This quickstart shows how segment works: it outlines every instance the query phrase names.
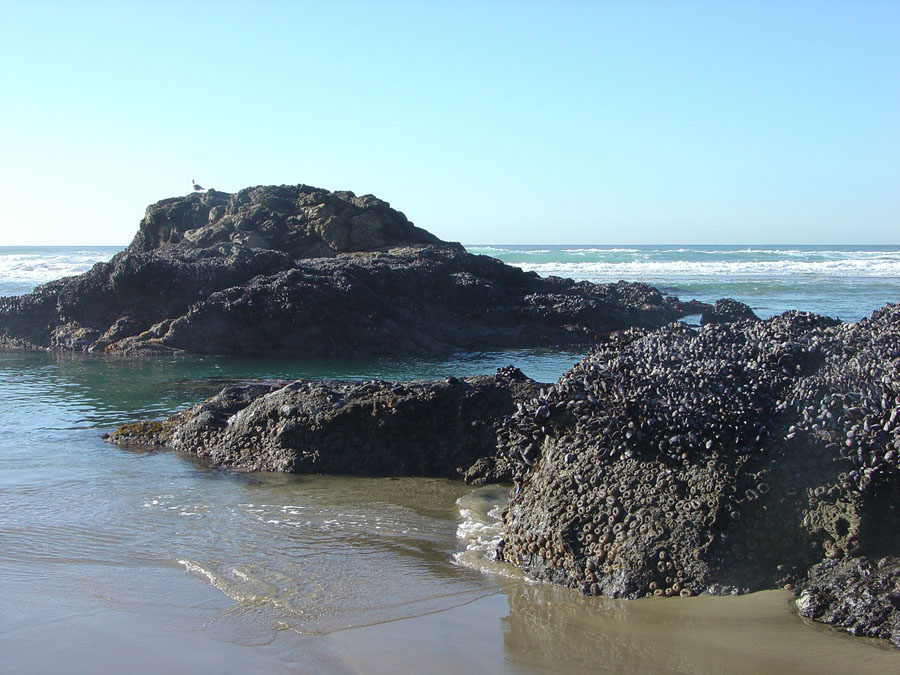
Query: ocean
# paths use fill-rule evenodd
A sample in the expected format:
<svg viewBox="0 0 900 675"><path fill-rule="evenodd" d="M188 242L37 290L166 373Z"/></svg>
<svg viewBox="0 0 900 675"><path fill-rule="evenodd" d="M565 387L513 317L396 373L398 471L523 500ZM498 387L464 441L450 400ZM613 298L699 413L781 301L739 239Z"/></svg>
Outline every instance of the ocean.
<svg viewBox="0 0 900 675"><path fill-rule="evenodd" d="M436 378L491 372L511 362L536 379L552 382L583 355L574 351L512 350L433 358L334 360L196 357L113 358L98 355L0 351L0 669L5 672L530 673L782 673L897 672L900 654L880 643L850 636L797 618L788 591L773 591L740 597L621 601L583 597L574 591L527 580L515 569L490 560L506 487L477 488L446 480L294 476L220 471L166 450L131 452L105 444L100 436L122 422L163 416L212 394L229 380L265 377ZM535 272L597 281L644 280L685 299L738 298L766 317L794 307L855 321L887 302L900 302L900 247L681 247L471 246L470 252L488 254ZM0 295L22 294L51 279L82 272L121 249L116 247L0 248Z"/></svg>
<svg viewBox="0 0 900 675"><path fill-rule="evenodd" d="M818 313L850 321L861 319L885 303L900 301L900 246L638 246L620 247L555 245L551 246L470 246L469 252L488 255L544 276L553 275L597 282L614 282L620 279L645 282L684 300L695 299L708 302L727 297L747 303L763 319L794 309Z"/></svg>

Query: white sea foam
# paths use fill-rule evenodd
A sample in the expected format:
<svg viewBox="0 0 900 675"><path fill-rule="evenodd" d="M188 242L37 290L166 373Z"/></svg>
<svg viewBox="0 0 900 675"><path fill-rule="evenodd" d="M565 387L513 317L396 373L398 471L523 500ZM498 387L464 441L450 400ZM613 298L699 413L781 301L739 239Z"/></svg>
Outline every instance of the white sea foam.
<svg viewBox="0 0 900 675"><path fill-rule="evenodd" d="M241 597L235 597L230 594L231 589L225 584L223 580L210 570L198 563L190 560L180 559L176 562L184 567L187 572L194 573L206 578L211 585L235 600L241 600Z"/></svg>
<svg viewBox="0 0 900 675"><path fill-rule="evenodd" d="M457 528L457 538L464 542L466 549L486 553L494 548L499 541L502 523L497 512L493 509L487 514L487 518L473 509L466 508L461 506L460 511L461 520Z"/></svg>
<svg viewBox="0 0 900 675"><path fill-rule="evenodd" d="M601 253L599 254L618 253L639 253L640 249L630 248L592 248L574 247L560 249L561 252L569 254L583 255Z"/></svg>
<svg viewBox="0 0 900 675"><path fill-rule="evenodd" d="M267 594L266 584L260 580L254 579L238 569L230 569L224 574L219 574L212 569L196 561L185 559L178 559L177 563L182 565L187 572L198 575L205 578L209 584L234 601L240 603L263 603L278 606L278 601Z"/></svg>
<svg viewBox="0 0 900 675"><path fill-rule="evenodd" d="M95 263L107 261L119 250L107 247L94 249L0 249L0 280L12 283L31 283L36 285L56 279L79 274L88 271Z"/></svg>
<svg viewBox="0 0 900 675"><path fill-rule="evenodd" d="M464 548L453 555L453 559L458 564L490 574L521 579L525 578L519 569L496 560L495 552L502 536L502 523L501 514L505 497L505 491L492 486L473 491L457 500L460 518L457 528L457 536Z"/></svg>
<svg viewBox="0 0 900 675"><path fill-rule="evenodd" d="M519 262L511 263L526 271L533 271L541 275L553 275L587 279L614 277L707 277L718 276L731 278L738 277L807 277L811 276L885 278L900 277L900 258L854 258L838 260L814 261L647 261L599 262L557 262L535 263Z"/></svg>
<svg viewBox="0 0 900 675"><path fill-rule="evenodd" d="M466 250L471 253L491 255L498 254L504 254L511 253L523 255L529 255L553 253L555 249L541 248L543 249L529 248L508 247L494 246L466 246Z"/></svg>

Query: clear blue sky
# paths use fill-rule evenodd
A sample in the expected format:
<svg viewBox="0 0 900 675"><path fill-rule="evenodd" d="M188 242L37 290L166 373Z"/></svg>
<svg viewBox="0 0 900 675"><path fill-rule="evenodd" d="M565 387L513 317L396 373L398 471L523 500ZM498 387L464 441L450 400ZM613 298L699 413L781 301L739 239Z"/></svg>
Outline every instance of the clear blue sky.
<svg viewBox="0 0 900 675"><path fill-rule="evenodd" d="M536 2L125 2L0 0L0 244L124 244L130 241L147 204L189 191L190 179L227 192L258 184L304 184L376 194L442 238L470 243L900 243L900 1Z"/></svg>

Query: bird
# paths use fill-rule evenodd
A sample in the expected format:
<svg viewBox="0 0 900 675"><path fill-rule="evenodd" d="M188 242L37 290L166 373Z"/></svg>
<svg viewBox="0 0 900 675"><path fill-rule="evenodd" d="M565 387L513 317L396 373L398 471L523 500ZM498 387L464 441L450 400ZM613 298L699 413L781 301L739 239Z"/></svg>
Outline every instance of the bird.
<svg viewBox="0 0 900 675"><path fill-rule="evenodd" d="M198 184L192 178L192 182L193 190L196 192L200 192L206 190L202 186Z"/></svg>

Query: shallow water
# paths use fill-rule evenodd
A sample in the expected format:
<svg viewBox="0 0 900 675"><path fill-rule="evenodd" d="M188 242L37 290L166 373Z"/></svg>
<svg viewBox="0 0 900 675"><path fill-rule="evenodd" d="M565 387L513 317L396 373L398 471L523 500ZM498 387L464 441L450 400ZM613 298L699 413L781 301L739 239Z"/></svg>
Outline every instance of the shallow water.
<svg viewBox="0 0 900 675"><path fill-rule="evenodd" d="M570 590L529 582L516 570L485 557L497 535L498 506L505 498L505 487L470 488L452 481L228 473L167 451L133 452L106 445L99 435L122 421L158 416L205 397L235 377L438 377L490 371L512 362L537 379L553 380L579 358L579 354L520 351L458 356L447 361L397 360L330 362L200 358L114 359L82 355L0 352L0 646L5 672L250 672L760 672L897 672L898 652L804 622L795 615L787 593L767 593L739 598L700 598L623 602L583 597Z"/></svg>

